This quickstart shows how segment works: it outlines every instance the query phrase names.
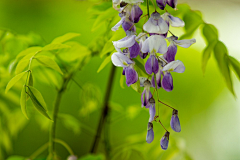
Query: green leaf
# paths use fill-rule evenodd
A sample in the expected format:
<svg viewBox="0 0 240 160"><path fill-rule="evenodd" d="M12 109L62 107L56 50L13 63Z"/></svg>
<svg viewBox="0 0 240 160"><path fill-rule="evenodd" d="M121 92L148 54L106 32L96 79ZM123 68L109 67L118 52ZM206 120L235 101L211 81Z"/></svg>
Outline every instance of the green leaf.
<svg viewBox="0 0 240 160"><path fill-rule="evenodd" d="M15 156L11 156L6 159L8 160L25 160L27 158L20 156L19 156L13 155Z"/></svg>
<svg viewBox="0 0 240 160"><path fill-rule="evenodd" d="M220 41L218 41L214 49L214 54L218 64L220 70L224 78L228 88L235 97L234 89L233 91L233 86L231 76L230 69L229 69L228 52L226 46Z"/></svg>
<svg viewBox="0 0 240 160"><path fill-rule="evenodd" d="M62 43L74 38L80 36L80 34L78 33L68 33L64 35L56 38L51 42L53 43Z"/></svg>
<svg viewBox="0 0 240 160"><path fill-rule="evenodd" d="M185 26L184 28L186 32L180 39L184 39L188 37L191 37L192 35L200 25L200 24L204 23L203 22L202 18L200 14L198 14L198 12L190 10L189 11L185 13L183 17L183 21L185 22Z"/></svg>
<svg viewBox="0 0 240 160"><path fill-rule="evenodd" d="M135 60L134 58L135 64L137 66L140 71L141 69L141 72L147 76L148 76L148 75L145 70L145 68L143 64L143 63L140 62L142 61L143 62L144 61L139 58L138 60L138 56Z"/></svg>
<svg viewBox="0 0 240 160"><path fill-rule="evenodd" d="M111 55L107 57L106 57L102 63L97 71L98 74L111 60Z"/></svg>
<svg viewBox="0 0 240 160"><path fill-rule="evenodd" d="M33 79L32 72L30 72L29 79L28 87L29 86L33 86Z"/></svg>
<svg viewBox="0 0 240 160"><path fill-rule="evenodd" d="M19 58L27 55L31 53L35 53L39 51L41 51L42 47L31 47L29 48L28 48L24 50L17 55L17 59L19 59Z"/></svg>
<svg viewBox="0 0 240 160"><path fill-rule="evenodd" d="M204 24L204 26L202 30L202 33L204 36L209 45L214 41L218 40L218 32L216 28L216 27L211 24Z"/></svg>
<svg viewBox="0 0 240 160"><path fill-rule="evenodd" d="M20 103L22 112L27 119L29 119L27 113L27 111L26 106L27 108L26 103L27 99L26 88L24 84L21 92L21 94Z"/></svg>
<svg viewBox="0 0 240 160"><path fill-rule="evenodd" d="M63 75L63 73L57 63L52 59L46 56L39 56L34 58L40 63L47 67L51 68L57 71L61 74Z"/></svg>
<svg viewBox="0 0 240 160"><path fill-rule="evenodd" d="M35 88L31 86L28 86L29 90L29 94L32 101L35 107L40 113L46 117L51 120L51 119L48 114L47 111L48 113L47 109L46 104L40 92Z"/></svg>
<svg viewBox="0 0 240 160"><path fill-rule="evenodd" d="M141 94L141 90L140 85L139 79L138 81L130 86L137 92Z"/></svg>
<svg viewBox="0 0 240 160"><path fill-rule="evenodd" d="M93 155L89 154L89 155L79 158L78 160L105 160L105 159L104 155Z"/></svg>
<svg viewBox="0 0 240 160"><path fill-rule="evenodd" d="M124 88L124 81L125 83L124 79L125 81L125 76L121 74L120 80L120 84L121 88L125 89Z"/></svg>
<svg viewBox="0 0 240 160"><path fill-rule="evenodd" d="M48 45L45 46L45 48L44 46L42 50L44 51L48 51L62 49L67 48L71 48L71 46L64 44L59 44L53 43Z"/></svg>
<svg viewBox="0 0 240 160"><path fill-rule="evenodd" d="M234 58L230 56L228 56L229 61L235 73L239 80L240 80L240 62L239 62Z"/></svg>
<svg viewBox="0 0 240 160"><path fill-rule="evenodd" d="M101 14L98 16L93 25L92 30L93 31L94 31L102 25L106 20L115 16L116 16L116 12L112 7L106 10Z"/></svg>
<svg viewBox="0 0 240 160"><path fill-rule="evenodd" d="M113 51L114 49L115 51L112 41L108 41L104 46L100 54L100 56L101 58L108 53Z"/></svg>
<svg viewBox="0 0 240 160"><path fill-rule="evenodd" d="M27 72L23 72L19 74L12 78L7 85L5 92L6 94L9 90L10 89L11 89L13 85L17 83Z"/></svg>
<svg viewBox="0 0 240 160"><path fill-rule="evenodd" d="M29 61L31 60L27 59L23 59L18 62L20 63L18 63L16 68L15 73L18 74L25 70L29 64Z"/></svg>
<svg viewBox="0 0 240 160"><path fill-rule="evenodd" d="M215 46L217 42L218 41L215 41L211 43L204 49L202 57L202 67L203 75L205 73L206 69L207 63L211 55L211 53L212 53Z"/></svg>

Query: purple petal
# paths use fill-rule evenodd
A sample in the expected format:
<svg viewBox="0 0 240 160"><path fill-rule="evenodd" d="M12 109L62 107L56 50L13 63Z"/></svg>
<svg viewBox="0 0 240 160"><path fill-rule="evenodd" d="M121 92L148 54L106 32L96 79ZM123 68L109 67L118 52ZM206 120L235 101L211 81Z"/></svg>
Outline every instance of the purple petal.
<svg viewBox="0 0 240 160"><path fill-rule="evenodd" d="M169 62L174 61L175 60L175 56L177 52L177 46L173 43L171 43L168 48L168 50L164 56L165 59Z"/></svg>
<svg viewBox="0 0 240 160"><path fill-rule="evenodd" d="M139 55L142 59L145 59L147 57L148 53L144 53L140 52Z"/></svg>
<svg viewBox="0 0 240 160"><path fill-rule="evenodd" d="M152 122L154 119L156 112L155 107L155 103L151 105L150 104L149 111L150 117L149 118L149 122Z"/></svg>
<svg viewBox="0 0 240 160"><path fill-rule="evenodd" d="M164 9L166 5L166 0L156 0L157 5L161 10L165 10Z"/></svg>
<svg viewBox="0 0 240 160"><path fill-rule="evenodd" d="M170 123L172 129L176 132L180 132L181 131L180 120L179 122L178 111L177 110L173 110L172 117Z"/></svg>
<svg viewBox="0 0 240 160"><path fill-rule="evenodd" d="M126 68L124 66L123 70L122 75L125 75L125 70Z"/></svg>
<svg viewBox="0 0 240 160"><path fill-rule="evenodd" d="M127 86L131 86L129 85L136 83L138 80L138 75L136 71L130 66L131 67L128 67L125 69L126 81Z"/></svg>
<svg viewBox="0 0 240 160"><path fill-rule="evenodd" d="M152 98L152 95L150 89L148 92L148 98L147 96L147 92L145 88L144 90L141 97L142 102L142 106L146 106L144 107L149 108L150 105L147 105L150 103L148 103L150 98Z"/></svg>
<svg viewBox="0 0 240 160"><path fill-rule="evenodd" d="M130 17L132 22L137 23L139 22L140 18L143 13L141 9L138 5L133 5L132 9L131 10L131 16Z"/></svg>
<svg viewBox="0 0 240 160"><path fill-rule="evenodd" d="M167 4L174 9L175 9L177 4L177 0L167 0Z"/></svg>
<svg viewBox="0 0 240 160"><path fill-rule="evenodd" d="M167 132L166 132L162 138L160 142L161 147L164 151L165 150L168 148L169 138L169 134L171 133Z"/></svg>
<svg viewBox="0 0 240 160"><path fill-rule="evenodd" d="M160 68L158 72L156 75L156 79L158 88L162 87L161 86L161 73ZM153 87L155 88L155 81L154 76L153 74L151 81Z"/></svg>
<svg viewBox="0 0 240 160"><path fill-rule="evenodd" d="M130 31L131 31L135 32L136 30L136 28L133 22L127 21L125 20L122 24L122 26L125 32Z"/></svg>
<svg viewBox="0 0 240 160"><path fill-rule="evenodd" d="M140 48L139 44L135 41L134 45L130 47L129 46L130 58L136 58L140 53L141 48Z"/></svg>
<svg viewBox="0 0 240 160"><path fill-rule="evenodd" d="M122 17L120 21L113 27L110 29L113 31L117 31L124 21L125 17Z"/></svg>
<svg viewBox="0 0 240 160"><path fill-rule="evenodd" d="M162 83L161 83L164 90L168 91L168 92L173 90L173 81L172 77L170 73L165 73L162 80Z"/></svg>
<svg viewBox="0 0 240 160"><path fill-rule="evenodd" d="M153 125L151 122L148 122L148 129L147 133L146 140L147 143L151 143L152 142L154 138Z"/></svg>
<svg viewBox="0 0 240 160"><path fill-rule="evenodd" d="M152 72L156 74L157 73L159 69L158 62L157 58L153 55L151 55L148 59L146 63L145 64L145 69L148 74L152 74Z"/></svg>

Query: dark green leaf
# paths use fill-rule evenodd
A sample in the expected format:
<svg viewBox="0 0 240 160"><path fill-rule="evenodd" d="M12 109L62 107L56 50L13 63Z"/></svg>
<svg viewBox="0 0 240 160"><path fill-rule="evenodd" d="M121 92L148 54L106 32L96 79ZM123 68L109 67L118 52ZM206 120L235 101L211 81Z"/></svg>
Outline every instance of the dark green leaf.
<svg viewBox="0 0 240 160"><path fill-rule="evenodd" d="M186 33L182 36L181 37L180 39L184 39L192 36L192 35L200 25L201 23L202 25L203 21L201 15L198 14L198 12L190 10L189 11L185 13L183 17L183 21L185 22L185 28L184 28Z"/></svg>
<svg viewBox="0 0 240 160"><path fill-rule="evenodd" d="M204 24L204 26L202 30L202 33L204 36L209 45L214 41L218 40L218 32L216 28L214 28L216 27L210 24Z"/></svg>
<svg viewBox="0 0 240 160"><path fill-rule="evenodd" d="M29 86L33 86L33 79L32 72L28 73L30 74L29 77L28 87Z"/></svg>
<svg viewBox="0 0 240 160"><path fill-rule="evenodd" d="M35 88L31 86L27 86L29 87L29 94L32 101L35 107L40 113L46 117L51 120L51 119L48 114L47 111L46 103L45 102L40 92Z"/></svg>
<svg viewBox="0 0 240 160"><path fill-rule="evenodd" d="M229 61L233 69L239 80L240 80L240 62L239 62L234 58L230 56L228 57L229 59Z"/></svg>
<svg viewBox="0 0 240 160"><path fill-rule="evenodd" d="M21 92L21 94L20 103L22 112L27 119L29 119L27 113L27 111L26 106L27 108L26 103L27 99L26 88L24 84Z"/></svg>
<svg viewBox="0 0 240 160"><path fill-rule="evenodd" d="M5 92L6 93L10 90L8 89L12 89L10 88L19 81L27 72L23 72L19 74L12 78L7 85Z"/></svg>
<svg viewBox="0 0 240 160"><path fill-rule="evenodd" d="M202 57L202 70L204 75L206 69L207 63L211 55L211 53L212 53L215 46L217 42L218 41L215 41L211 43L204 49Z"/></svg>
<svg viewBox="0 0 240 160"><path fill-rule="evenodd" d="M218 41L214 49L214 54L218 64L220 70L224 78L228 88L235 97L234 89L233 91L233 86L232 82L231 75L229 68L228 52L226 46L220 41Z"/></svg>
<svg viewBox="0 0 240 160"><path fill-rule="evenodd" d="M63 75L63 73L56 62L52 59L46 56L39 56L35 57L36 60L45 66L53 69L57 71L61 74Z"/></svg>

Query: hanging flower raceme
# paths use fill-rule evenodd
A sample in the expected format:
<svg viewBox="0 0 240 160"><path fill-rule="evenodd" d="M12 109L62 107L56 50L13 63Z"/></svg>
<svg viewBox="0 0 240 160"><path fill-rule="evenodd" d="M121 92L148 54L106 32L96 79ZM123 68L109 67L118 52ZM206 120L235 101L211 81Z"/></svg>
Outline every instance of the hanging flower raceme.
<svg viewBox="0 0 240 160"><path fill-rule="evenodd" d="M144 87L144 89L141 95L142 108L144 106L146 106L146 108L149 101L151 97L152 99L152 95L150 89L150 88L152 85L150 81L146 78L145 77L141 77L139 78L140 82L140 86L143 87Z"/></svg>
<svg viewBox="0 0 240 160"><path fill-rule="evenodd" d="M176 132L180 132L181 130L180 122L179 119L178 114L178 110L176 110L174 109L172 113L172 117L170 123L171 128Z"/></svg>
<svg viewBox="0 0 240 160"><path fill-rule="evenodd" d="M152 142L154 138L153 125L151 122L148 122L148 126L147 131L146 141L147 143L151 143Z"/></svg>
<svg viewBox="0 0 240 160"><path fill-rule="evenodd" d="M166 150L168 148L169 138L170 133L167 131L166 131L160 142L160 145L163 150Z"/></svg>
<svg viewBox="0 0 240 160"><path fill-rule="evenodd" d="M191 46L192 44L196 43L196 39L179 40L178 41L178 37L174 36L170 36L172 37L167 38L170 43L170 44L167 51L164 55L164 58L169 62L174 61L175 59L175 58L177 51L177 45L183 47L183 48L187 48Z"/></svg>
<svg viewBox="0 0 240 160"><path fill-rule="evenodd" d="M119 67L123 67L123 73L126 77L126 82L127 86L131 86L129 85L136 83L138 80L138 75L136 71L135 71L133 67L134 65L134 61L130 60L127 56L121 53L117 52L115 54L114 52L112 56L111 57L112 62L115 66Z"/></svg>
<svg viewBox="0 0 240 160"><path fill-rule="evenodd" d="M148 74L152 74L152 73L156 74L158 72L159 68L158 61L156 57L156 53L166 53L167 51L167 44L165 40L162 36L158 35L153 35L151 36L143 42L142 49L141 48L142 53L150 53L150 56L147 61L145 65L145 69Z"/></svg>

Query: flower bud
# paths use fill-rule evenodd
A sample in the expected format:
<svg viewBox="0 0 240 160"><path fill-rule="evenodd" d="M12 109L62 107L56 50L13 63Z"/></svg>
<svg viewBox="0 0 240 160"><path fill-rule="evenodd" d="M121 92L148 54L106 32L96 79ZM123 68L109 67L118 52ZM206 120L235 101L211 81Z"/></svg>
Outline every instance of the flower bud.
<svg viewBox="0 0 240 160"><path fill-rule="evenodd" d="M77 160L78 158L78 157L74 155L69 155L71 156L68 156L67 160Z"/></svg>
<svg viewBox="0 0 240 160"><path fill-rule="evenodd" d="M164 151L165 150L168 148L169 138L170 133L168 131L166 132L165 133L160 142L161 147Z"/></svg>
<svg viewBox="0 0 240 160"><path fill-rule="evenodd" d="M151 143L152 142L154 138L153 125L151 122L148 122L148 129L147 133L146 140L147 143Z"/></svg>
<svg viewBox="0 0 240 160"><path fill-rule="evenodd" d="M178 110L173 110L172 115L172 116L170 123L171 127L175 132L180 132L181 130L180 122L178 116Z"/></svg>

